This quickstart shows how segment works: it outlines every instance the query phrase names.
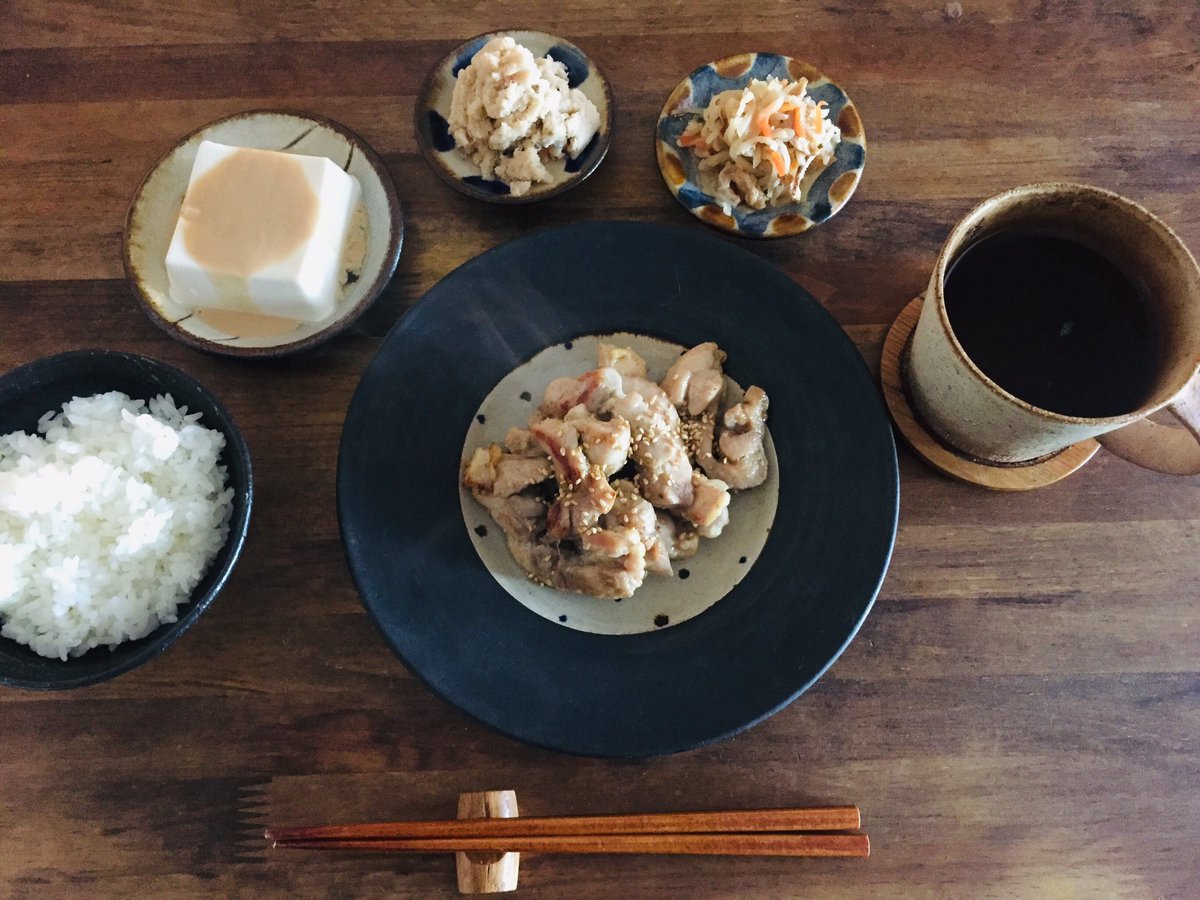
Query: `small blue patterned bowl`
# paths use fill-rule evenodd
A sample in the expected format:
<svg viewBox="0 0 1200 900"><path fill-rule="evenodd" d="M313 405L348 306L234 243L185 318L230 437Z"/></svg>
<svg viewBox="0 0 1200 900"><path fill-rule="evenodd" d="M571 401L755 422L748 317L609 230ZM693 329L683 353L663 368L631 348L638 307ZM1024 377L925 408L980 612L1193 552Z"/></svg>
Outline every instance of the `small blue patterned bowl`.
<svg viewBox="0 0 1200 900"><path fill-rule="evenodd" d="M724 58L696 69L674 89L664 106L657 123L656 152L659 168L671 193L695 216L715 228L745 237L772 238L798 234L832 217L849 200L860 180L866 153L865 134L860 116L846 93L812 66L787 56L765 53L746 53ZM678 140L688 123L695 119L718 92L745 87L753 79L765 79L770 76L789 80L808 79L807 93L817 101L825 100L842 135L832 163L821 169L815 164L806 177L805 199L801 203L773 206L760 210L735 205L731 214L724 213L721 204L699 186L697 159L687 148L680 148Z"/></svg>
<svg viewBox="0 0 1200 900"><path fill-rule="evenodd" d="M613 101L609 84L598 68L579 48L567 41L543 32L524 30L508 30L481 34L461 44L439 62L427 78L418 97L415 113L415 128L421 152L436 174L453 188L469 196L488 202L514 204L534 202L560 194L582 181L596 169L608 151L612 135ZM554 180L550 183L533 185L525 195L513 196L503 181L483 178L478 167L463 153L457 149L447 122L456 78L488 40L506 34L540 58L548 55L565 66L570 87L579 89L596 107L600 115L600 130L579 156L546 164Z"/></svg>

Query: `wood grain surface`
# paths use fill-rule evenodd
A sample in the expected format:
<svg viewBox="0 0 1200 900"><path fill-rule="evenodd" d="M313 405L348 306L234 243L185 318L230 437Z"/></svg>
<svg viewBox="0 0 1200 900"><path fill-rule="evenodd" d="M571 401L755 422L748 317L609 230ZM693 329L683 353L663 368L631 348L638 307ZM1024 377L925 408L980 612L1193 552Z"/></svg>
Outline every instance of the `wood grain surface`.
<svg viewBox="0 0 1200 900"><path fill-rule="evenodd" d="M513 787L527 815L858 803L873 844L870 860L547 857L522 859L520 892L527 897L1200 897L1200 482L1146 473L1103 452L1064 482L1025 494L998 494L950 481L901 450L902 510L894 560L877 605L851 648L814 688L783 712L738 738L673 758L621 763L573 758L528 748L495 735L428 693L389 652L360 605L342 557L333 498L340 425L360 373L395 320L435 281L478 252L532 231L582 220L639 219L702 228L668 194L653 163L652 128L665 94L695 65L741 50L777 50L811 61L849 90L865 120L870 149L863 184L838 217L801 238L744 245L780 267L824 302L875 366L888 323L924 285L941 240L974 202L1011 185L1042 179L1085 180L1143 201L1200 251L1200 8L1193 2L762 2L457 3L111 2L0 0L0 369L70 348L100 346L151 354L193 373L220 396L241 424L254 454L258 491L247 549L227 588L194 628L162 657L110 683L59 695L0 691L0 895L17 898L154 896L453 897L453 859L269 852L260 834L266 824L452 817L459 792ZM170 340L143 316L121 274L120 235L127 204L140 178L177 137L221 115L269 105L325 114L359 132L387 161L408 218L397 278L355 329L312 355L276 362L242 362L202 355ZM560 198L523 208L492 208L454 193L434 177L416 151L412 98L430 65L465 36L508 25L544 29L575 41L601 65L616 93L616 138L608 159L588 182Z"/></svg>

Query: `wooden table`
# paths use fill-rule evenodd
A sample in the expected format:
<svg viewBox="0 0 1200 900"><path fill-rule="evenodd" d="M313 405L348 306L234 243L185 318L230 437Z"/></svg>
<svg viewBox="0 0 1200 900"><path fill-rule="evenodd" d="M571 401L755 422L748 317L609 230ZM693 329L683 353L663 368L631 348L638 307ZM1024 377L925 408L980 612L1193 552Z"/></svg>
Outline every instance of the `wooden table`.
<svg viewBox="0 0 1200 900"><path fill-rule="evenodd" d="M870 861L543 857L524 865L521 890L529 897L1197 896L1200 886L1200 482L1150 474L1103 454L1060 485L1022 495L1000 495L946 481L901 449L902 511L893 565L874 610L852 647L810 693L750 733L700 751L637 763L577 759L528 748L494 734L428 693L389 652L359 603L343 559L333 501L338 431L360 373L393 323L435 281L478 252L525 233L587 219L633 218L699 227L665 190L653 161L651 128L666 94L696 64L746 48L785 51L815 62L851 92L868 127L869 155L863 186L839 217L802 238L747 245L823 300L875 366L886 325L922 287L947 229L977 200L1019 182L1063 178L1099 183L1146 203L1200 251L1200 13L1194 3L893 2L869 5L656 3L368 4L88 4L0 0L0 368L68 349L96 345L151 354L195 374L229 405L251 443L259 489L247 550L224 594L175 648L112 683L62 694L0 691L0 893L9 896L452 896L453 863L440 857L373 858L269 853L259 835L265 823L452 815L459 791L515 787L526 813L664 810L857 801L875 845ZM169 339L140 312L122 275L119 234L137 181L179 135L226 113L270 105L327 114L362 134L385 158L405 208L407 233L397 278L357 328L313 355L276 362L240 362L203 355ZM570 194L529 208L493 208L454 194L433 176L416 149L411 110L420 81L442 53L470 34L519 23L576 40L607 72L617 99L616 142L598 173Z"/></svg>

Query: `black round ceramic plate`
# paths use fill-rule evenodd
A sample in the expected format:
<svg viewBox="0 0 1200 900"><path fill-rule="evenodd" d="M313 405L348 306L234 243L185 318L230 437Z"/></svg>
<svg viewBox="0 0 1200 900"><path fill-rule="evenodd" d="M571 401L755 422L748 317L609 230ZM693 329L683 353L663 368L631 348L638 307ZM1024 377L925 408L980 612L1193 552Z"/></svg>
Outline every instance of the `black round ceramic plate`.
<svg viewBox="0 0 1200 900"><path fill-rule="evenodd" d="M361 380L345 421L338 466L338 512L349 565L365 604L395 652L434 692L500 732L542 747L586 755L641 757L686 750L735 734L781 709L815 682L853 638L873 603L892 553L898 506L898 476L891 428L873 380L854 345L820 304L773 266L719 238L681 228L613 221L555 229L511 242L471 260L439 282L393 329ZM728 354L728 374L739 383L763 385L771 399L769 424L780 466L778 506L772 531L755 565L727 596L690 621L655 632L603 636L566 628L528 610L508 594L481 563L460 510L458 475L465 434L486 394L510 371L545 348L582 335L620 331L646 334L687 345L715 339Z"/></svg>

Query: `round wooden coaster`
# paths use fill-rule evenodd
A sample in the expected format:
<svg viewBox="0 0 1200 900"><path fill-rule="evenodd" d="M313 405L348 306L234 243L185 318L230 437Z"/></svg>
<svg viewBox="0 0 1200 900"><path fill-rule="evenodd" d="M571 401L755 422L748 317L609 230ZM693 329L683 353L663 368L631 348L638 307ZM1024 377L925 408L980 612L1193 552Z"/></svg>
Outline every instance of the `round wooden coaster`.
<svg viewBox="0 0 1200 900"><path fill-rule="evenodd" d="M1053 484L1081 467L1099 450L1099 444L1091 439L1077 443L1059 452L1028 463L1008 464L987 463L967 456L947 445L921 422L912 406L906 389L904 372L911 335L917 324L923 303L923 297L918 296L905 306L890 328L883 347L880 369L880 380L886 403L896 427L915 452L937 470L958 480L996 490L1027 490Z"/></svg>

